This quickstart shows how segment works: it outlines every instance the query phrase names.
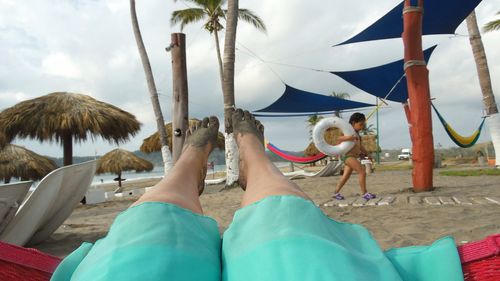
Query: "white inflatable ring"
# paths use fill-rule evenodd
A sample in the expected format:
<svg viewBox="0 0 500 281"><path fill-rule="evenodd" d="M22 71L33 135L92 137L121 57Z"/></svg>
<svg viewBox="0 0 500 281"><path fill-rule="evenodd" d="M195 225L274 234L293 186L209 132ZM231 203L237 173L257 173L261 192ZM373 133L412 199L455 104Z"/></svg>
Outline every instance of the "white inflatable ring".
<svg viewBox="0 0 500 281"><path fill-rule="evenodd" d="M318 124L314 127L312 137L313 135L313 141L318 150L323 153L330 156L337 156L342 155L346 153L353 148L355 142L349 141L344 141L337 145L331 145L326 142L324 136L325 133L329 128L334 127L340 129L344 135L355 135L355 131L351 125L345 121L337 117L328 117L330 118L325 118L318 122Z"/></svg>

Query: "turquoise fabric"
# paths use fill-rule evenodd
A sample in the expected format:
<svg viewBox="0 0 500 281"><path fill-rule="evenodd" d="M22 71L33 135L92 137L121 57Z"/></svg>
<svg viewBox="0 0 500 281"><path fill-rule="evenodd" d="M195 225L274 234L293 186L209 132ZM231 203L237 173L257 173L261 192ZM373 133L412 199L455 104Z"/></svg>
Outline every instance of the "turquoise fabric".
<svg viewBox="0 0 500 281"><path fill-rule="evenodd" d="M455 245L449 237L430 247L416 247L391 250L384 254L367 229L359 225L337 222L329 218L311 202L295 196L277 196L267 198L236 212L232 223L223 236L222 262L223 266L223 280L238 281L254 281L281 280L294 281L313 280L317 281L326 280L421 280L444 281L463 280L460 263Z"/></svg>
<svg viewBox="0 0 500 281"><path fill-rule="evenodd" d="M57 281L70 280L178 280L185 281L198 280L217 281L221 279L220 253L221 242L217 224L213 219L199 215L171 204L167 204L159 203L143 203L128 209L117 217L106 237L98 241L93 245L86 243L66 258L57 269L51 280Z"/></svg>
<svg viewBox="0 0 500 281"><path fill-rule="evenodd" d="M294 196L271 196L237 211L232 223L223 236L222 246L216 221L171 204L159 203L145 203L131 208L119 215L113 224L107 236L93 244L85 243L62 262L52 277L53 281L80 280L147 280L268 281L374 280L441 281L463 280L460 261L453 239L449 237L442 238L430 246L409 247L382 251L367 229L359 225L339 222L330 219L310 201Z"/></svg>

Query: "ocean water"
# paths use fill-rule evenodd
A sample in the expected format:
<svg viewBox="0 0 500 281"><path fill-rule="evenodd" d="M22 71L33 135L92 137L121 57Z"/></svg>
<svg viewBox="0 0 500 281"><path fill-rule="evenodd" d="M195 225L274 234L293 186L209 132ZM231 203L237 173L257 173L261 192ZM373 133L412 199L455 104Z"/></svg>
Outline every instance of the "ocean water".
<svg viewBox="0 0 500 281"><path fill-rule="evenodd" d="M142 172L138 173L131 171L129 171L122 173L122 179L130 180L134 179L159 178L164 176L164 170L163 166L155 166L153 170L149 172ZM95 175L92 185L104 183L112 183L117 176L116 174L112 174L106 173L107 174ZM212 179L211 174L217 172L226 171L226 165L215 165L214 169L208 169L207 174L207 179ZM289 165L289 162L273 162L278 167L284 167Z"/></svg>
<svg viewBox="0 0 500 281"><path fill-rule="evenodd" d="M139 179L154 178L158 178L163 177L164 173L164 166L155 166L153 170L149 172L138 172L128 171L122 173L122 179L130 180L134 179L135 180ZM92 185L104 183L112 183L117 176L116 174L105 173L100 175L95 175L93 180ZM225 171L226 168L225 165L215 165L214 169L210 169L206 172L209 174L215 172ZM210 176L207 177L210 178Z"/></svg>
<svg viewBox="0 0 500 281"><path fill-rule="evenodd" d="M149 172L139 172L127 171L122 173L122 179L131 180L143 179L152 178L158 178L163 177L164 173L163 166L155 166L153 170ZM95 175L92 184L93 185L104 183L111 183L115 182L114 179L118 176L115 174L106 173L99 175ZM207 180L212 178L211 174L214 173L223 171L227 170L225 165L215 165L213 169L208 169L207 174ZM273 162L278 167L284 167L289 165L289 162ZM12 178L11 183L18 182L19 180L15 178ZM39 181L35 181L32 189L38 185ZM4 182L0 180L0 185Z"/></svg>

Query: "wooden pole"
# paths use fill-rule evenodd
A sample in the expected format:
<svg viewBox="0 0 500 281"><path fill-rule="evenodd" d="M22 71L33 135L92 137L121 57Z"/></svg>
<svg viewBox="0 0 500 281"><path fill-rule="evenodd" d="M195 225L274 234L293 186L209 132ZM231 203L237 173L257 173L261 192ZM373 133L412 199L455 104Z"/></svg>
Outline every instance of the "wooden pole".
<svg viewBox="0 0 500 281"><path fill-rule="evenodd" d="M379 110L377 110L376 115L376 127L377 125L376 134L376 146L377 144L376 151L376 160L377 164L380 164L380 138L379 121ZM376 97L376 104L378 104L378 97Z"/></svg>
<svg viewBox="0 0 500 281"><path fill-rule="evenodd" d="M63 143L63 148L64 166L72 165L72 150L73 152L72 143L72 137L71 133L67 132L64 132L62 141Z"/></svg>
<svg viewBox="0 0 500 281"><path fill-rule="evenodd" d="M412 174L413 184L413 189L417 192L428 191L433 189L433 173L434 153L432 129L430 94L428 72L424 58L422 47L422 21L424 2L423 0L418 0L418 5L415 7L417 0L405 0L403 15L404 31L402 35L404 46L405 72L406 74L409 99L409 106L404 109L409 111L407 116L410 126L410 132L412 140L412 152L413 170Z"/></svg>
<svg viewBox="0 0 500 281"><path fill-rule="evenodd" d="M181 154L185 139L185 137L188 127L188 85L187 78L185 33L173 33L171 36L171 45L172 69L173 80L172 111L172 137L172 155L174 164L178 160Z"/></svg>

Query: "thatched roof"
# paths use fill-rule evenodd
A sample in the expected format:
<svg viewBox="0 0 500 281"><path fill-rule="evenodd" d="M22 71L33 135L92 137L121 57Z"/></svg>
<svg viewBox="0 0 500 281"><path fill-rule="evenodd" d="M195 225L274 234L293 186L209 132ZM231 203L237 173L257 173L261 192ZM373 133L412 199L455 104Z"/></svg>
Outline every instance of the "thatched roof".
<svg viewBox="0 0 500 281"><path fill-rule="evenodd" d="M63 134L71 134L75 141L85 141L89 134L93 136L100 136L104 139L117 142L126 141L130 135L134 136L140 130L140 124L133 115L114 106L97 100L87 95L64 92L56 92L41 97L21 102L0 112L0 127L4 130L6 139L9 142L16 137L36 139L42 141L51 141L62 142Z"/></svg>
<svg viewBox="0 0 500 281"><path fill-rule="evenodd" d="M104 155L99 159L96 173L100 174L109 172L110 173L118 174L124 171L134 170L138 172L145 171L151 171L154 167L152 163L144 159L137 156L133 153L129 151L117 148L109 152Z"/></svg>
<svg viewBox="0 0 500 281"><path fill-rule="evenodd" d="M161 151L161 145L158 132L156 132L143 140L143 144L141 145L140 150L145 153L150 153L158 151ZM172 122L165 124L165 128L167 132L167 139L168 145L170 150L172 150ZM223 134L220 132L218 133L217 146L219 149L224 150L225 146L225 139ZM189 127L196 125L195 124L201 120L195 119L189 119Z"/></svg>
<svg viewBox="0 0 500 281"><path fill-rule="evenodd" d="M362 135L361 140L363 147L369 152L377 152L376 135ZM328 144L335 145L339 142L337 141L338 137L342 135L341 131L335 128L329 128L325 134L325 139ZM312 141L305 150L304 153L307 156L311 156L316 155L320 153Z"/></svg>
<svg viewBox="0 0 500 281"><path fill-rule="evenodd" d="M9 144L8 143L7 139L4 133L0 131L0 149L3 149L5 145Z"/></svg>
<svg viewBox="0 0 500 281"><path fill-rule="evenodd" d="M0 150L0 179L9 178L16 178L36 180L42 179L46 175L58 167L56 166L54 161L46 157L37 154L20 146L11 144L7 144L4 148Z"/></svg>

